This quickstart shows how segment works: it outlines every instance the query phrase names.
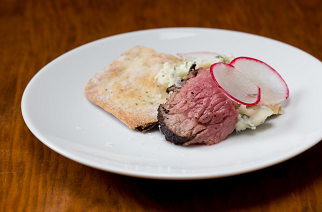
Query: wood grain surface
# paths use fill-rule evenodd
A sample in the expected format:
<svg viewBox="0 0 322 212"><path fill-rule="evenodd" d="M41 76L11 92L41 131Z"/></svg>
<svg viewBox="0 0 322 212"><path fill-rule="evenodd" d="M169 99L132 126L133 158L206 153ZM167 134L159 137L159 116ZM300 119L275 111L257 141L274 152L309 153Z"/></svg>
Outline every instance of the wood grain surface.
<svg viewBox="0 0 322 212"><path fill-rule="evenodd" d="M20 107L22 94L29 81L44 66L57 57L74 48L89 42L109 36L132 31L166 27L202 27L235 30L260 35L281 41L299 48L322 61L322 0L235 0L213 1L191 0L187 1L145 0L132 1L120 0L109 1L99 0L54 0L50 1L36 0L1 0L0 5L0 163L0 211L248 211L263 211L267 212L286 211L322 211L322 142L298 156L287 161L265 169L242 175L218 179L191 181L168 181L141 179L113 174L88 167L61 156L44 145L30 132L23 120Z"/></svg>

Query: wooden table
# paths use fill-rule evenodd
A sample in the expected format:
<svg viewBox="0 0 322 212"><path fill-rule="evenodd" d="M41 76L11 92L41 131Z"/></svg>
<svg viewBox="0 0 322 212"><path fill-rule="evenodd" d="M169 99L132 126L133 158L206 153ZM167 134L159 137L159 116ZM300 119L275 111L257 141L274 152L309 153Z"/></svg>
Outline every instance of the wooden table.
<svg viewBox="0 0 322 212"><path fill-rule="evenodd" d="M30 132L23 120L20 107L22 94L29 81L42 67L57 57L78 46L104 37L137 30L167 27L202 27L235 30L260 35L281 41L299 48L322 61L322 1L318 0L241 0L209 1L196 0L182 1L151 0L125 1L83 0L79 1L63 0L48 1L36 0L2 0L0 4L0 130L0 211L266 211L322 211L322 142L296 157L280 164L265 169L242 175L217 179L190 181L168 181L141 179L113 174L88 167L61 156L44 145Z"/></svg>

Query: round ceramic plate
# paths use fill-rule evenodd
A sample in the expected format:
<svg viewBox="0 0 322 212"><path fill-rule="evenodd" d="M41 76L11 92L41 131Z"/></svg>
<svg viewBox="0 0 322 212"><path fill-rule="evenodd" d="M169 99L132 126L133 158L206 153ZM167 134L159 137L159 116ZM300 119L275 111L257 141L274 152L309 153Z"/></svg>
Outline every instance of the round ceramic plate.
<svg viewBox="0 0 322 212"><path fill-rule="evenodd" d="M35 75L26 88L22 100L22 114L27 125L33 134L48 147L70 159L89 166L114 173L131 176L156 179L201 179L223 177L249 172L270 166L293 157L308 149L320 141L322 137L322 111L320 107L322 100L321 96L322 84L322 63L303 51L286 44L270 39L254 35L226 30L195 28L166 28L127 33L109 37L95 41L77 48L59 57L47 65ZM89 79L121 54L136 45L141 45L152 48L158 51L175 55L180 52L210 51L225 54L232 54L236 57L241 56L253 57L266 62L278 71L288 84L290 91L290 98L281 104L285 109L285 115L272 117L254 131L250 130L232 134L224 141L218 144L210 146L197 146L185 147L173 145L166 141L156 128L145 134L142 134L129 128L113 116L89 101L84 93L84 89Z"/></svg>

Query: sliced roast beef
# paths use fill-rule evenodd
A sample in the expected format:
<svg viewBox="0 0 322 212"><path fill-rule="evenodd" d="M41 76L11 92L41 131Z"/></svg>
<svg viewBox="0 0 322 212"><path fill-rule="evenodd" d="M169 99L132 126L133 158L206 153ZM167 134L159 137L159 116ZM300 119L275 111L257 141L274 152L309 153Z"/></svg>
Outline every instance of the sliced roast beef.
<svg viewBox="0 0 322 212"><path fill-rule="evenodd" d="M201 68L197 70L191 70L182 82L180 87L172 86L169 90L173 92L168 98L166 103L159 106L158 111L158 119L161 131L165 136L166 140L178 144L188 145L193 144L202 144L211 145L219 142L225 139L234 130L238 115L230 99L223 94L212 80L209 70Z"/></svg>

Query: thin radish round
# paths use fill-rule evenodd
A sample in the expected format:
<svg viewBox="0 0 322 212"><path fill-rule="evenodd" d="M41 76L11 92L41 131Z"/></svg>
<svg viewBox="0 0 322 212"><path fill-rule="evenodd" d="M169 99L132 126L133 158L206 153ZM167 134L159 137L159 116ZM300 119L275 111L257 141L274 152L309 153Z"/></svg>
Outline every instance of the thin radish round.
<svg viewBox="0 0 322 212"><path fill-rule="evenodd" d="M261 88L261 97L260 104L269 105L273 105L285 100L289 97L289 90L287 84L277 71L276 71L271 67L265 63L259 60L253 58L245 57L238 57L233 60L230 64L249 78L258 86Z"/></svg>
<svg viewBox="0 0 322 212"><path fill-rule="evenodd" d="M233 66L229 64L223 63L214 63L210 68L210 72L212 77L218 88L230 98L235 101L241 104L249 106L255 105L259 103L261 96L261 88L256 85L252 80Z"/></svg>

